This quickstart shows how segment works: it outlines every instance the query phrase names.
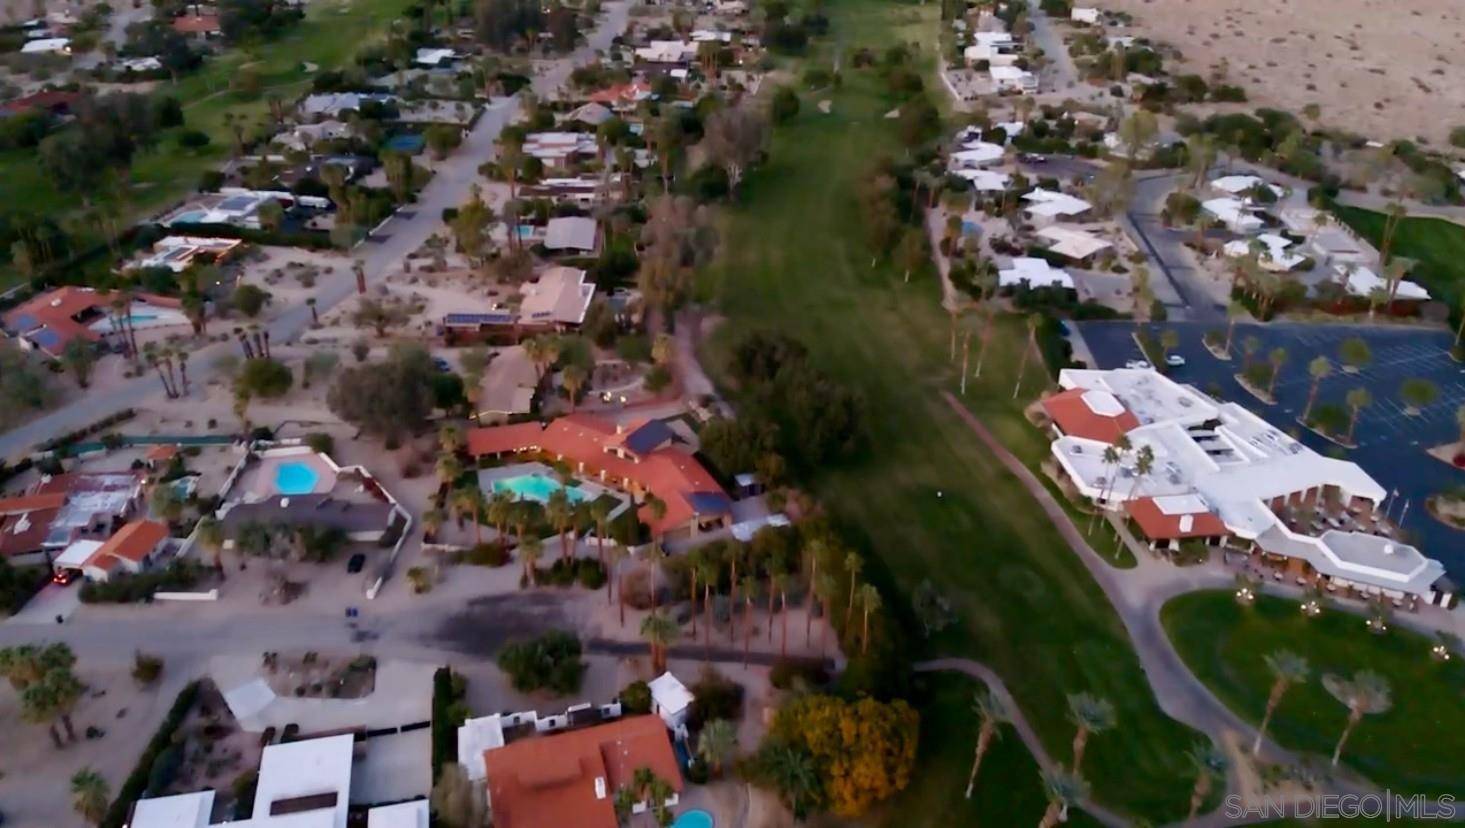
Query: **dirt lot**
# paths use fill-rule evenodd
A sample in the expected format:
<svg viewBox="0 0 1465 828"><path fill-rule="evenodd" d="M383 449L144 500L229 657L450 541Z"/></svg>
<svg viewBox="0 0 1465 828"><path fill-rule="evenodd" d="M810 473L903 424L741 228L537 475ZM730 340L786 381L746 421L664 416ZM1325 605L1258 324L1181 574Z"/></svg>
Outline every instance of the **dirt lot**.
<svg viewBox="0 0 1465 828"><path fill-rule="evenodd" d="M1185 57L1185 69L1208 77L1224 59L1230 81L1244 86L1253 106L1273 106L1299 112L1309 103L1319 104L1323 124L1345 128L1375 139L1424 138L1433 146L1444 147L1450 128L1465 123L1465 77L1458 69L1465 61L1465 8L1456 0L1250 0L1105 0L1102 7L1135 15L1134 34L1149 36L1177 47Z"/></svg>

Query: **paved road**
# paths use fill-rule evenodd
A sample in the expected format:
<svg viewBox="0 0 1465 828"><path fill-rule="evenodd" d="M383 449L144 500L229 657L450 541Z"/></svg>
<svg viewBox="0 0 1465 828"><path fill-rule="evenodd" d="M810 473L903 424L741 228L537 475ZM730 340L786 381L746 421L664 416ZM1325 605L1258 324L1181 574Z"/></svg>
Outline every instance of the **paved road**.
<svg viewBox="0 0 1465 828"><path fill-rule="evenodd" d="M1029 13L1028 18L1032 28L1030 37L1043 51L1049 62L1050 83L1044 86L1043 90L1058 93L1067 93L1071 96L1078 97L1086 96L1077 91L1073 91L1078 84L1078 73L1065 45L1061 33L1051 19L1042 10L1037 0L1029 0Z"/></svg>
<svg viewBox="0 0 1465 828"><path fill-rule="evenodd" d="M1130 207L1125 216L1126 229L1139 241L1142 250L1150 261L1152 291L1166 307L1170 318L1199 321L1216 322L1225 320L1226 305L1216 294L1217 288L1207 277L1194 258L1194 254L1184 243L1189 233L1166 228L1160 219L1166 197L1182 183L1184 174L1160 173L1136 176Z"/></svg>
<svg viewBox="0 0 1465 828"><path fill-rule="evenodd" d="M414 203L401 209L352 252L351 257L362 264L369 287L381 281L441 227L442 209L458 206L468 199L472 185L480 181L478 167L496 156L496 142L501 130L521 111L518 97L492 101L458 150L446 160L433 164L435 175ZM0 459L17 459L48 439L78 429L125 408L145 408L159 403L157 379L146 373L109 390L105 397L89 395L34 419L0 436ZM592 61L626 25L628 1L607 3L600 23L578 50L566 57L544 62L533 81L534 92L543 96L558 88L575 66ZM302 303L286 309L266 324L272 343L291 343L310 327L311 310ZM323 314L348 299L357 289L349 266L337 268L335 276L321 282L316 292L317 310ZM218 355L238 348L232 341L205 346L190 354L190 376L200 393L214 372L213 363Z"/></svg>

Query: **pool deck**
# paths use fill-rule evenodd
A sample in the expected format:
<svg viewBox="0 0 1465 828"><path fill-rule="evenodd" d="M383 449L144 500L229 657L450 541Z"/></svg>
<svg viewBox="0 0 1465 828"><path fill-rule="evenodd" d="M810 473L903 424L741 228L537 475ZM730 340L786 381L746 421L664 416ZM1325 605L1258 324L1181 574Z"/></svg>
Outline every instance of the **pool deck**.
<svg viewBox="0 0 1465 828"><path fill-rule="evenodd" d="M293 495L330 492L337 485L338 469L325 458L303 447L299 452L291 449L272 450L261 456L258 461L245 472L246 479L240 481L240 489L246 493L246 499L262 499L283 493L277 490L277 475L281 466L298 464L308 466L316 473L317 478L310 492L294 492L284 493Z"/></svg>
<svg viewBox="0 0 1465 828"><path fill-rule="evenodd" d="M528 462L486 469L478 471L478 484L481 491L489 495L494 493L494 483L512 478L538 474L557 480L560 474L553 468L541 462ZM625 492L584 478L577 475L574 479L580 484L575 488L584 495L583 502L592 502L605 495L619 499L619 505L609 513L612 521L632 505L630 496Z"/></svg>

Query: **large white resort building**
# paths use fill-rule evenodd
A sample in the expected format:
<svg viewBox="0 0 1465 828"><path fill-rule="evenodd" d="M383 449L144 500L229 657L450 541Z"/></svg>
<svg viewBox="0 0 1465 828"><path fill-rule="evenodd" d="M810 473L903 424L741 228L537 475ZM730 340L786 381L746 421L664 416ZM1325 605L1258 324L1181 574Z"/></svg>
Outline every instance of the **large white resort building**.
<svg viewBox="0 0 1465 828"><path fill-rule="evenodd" d="M1060 390L1041 401L1055 435L1051 450L1060 469L1084 497L1125 515L1155 549L1174 549L1184 542L1226 545L1258 555L1275 568L1277 577L1365 595L1449 605L1454 598L1442 564L1394 537L1398 531L1378 514L1387 491L1355 463L1322 456L1237 403L1221 402L1150 369L1068 370L1060 372ZM1106 450L1124 435L1130 444L1117 465L1106 459ZM1138 458L1147 445L1154 456L1148 474L1137 475Z"/></svg>

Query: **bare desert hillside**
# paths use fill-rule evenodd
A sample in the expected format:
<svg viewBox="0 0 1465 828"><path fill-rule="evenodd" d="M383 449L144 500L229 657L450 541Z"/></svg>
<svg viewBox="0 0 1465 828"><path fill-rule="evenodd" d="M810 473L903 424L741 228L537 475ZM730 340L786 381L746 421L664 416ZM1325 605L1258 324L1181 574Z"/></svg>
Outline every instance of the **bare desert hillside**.
<svg viewBox="0 0 1465 828"><path fill-rule="evenodd" d="M1136 32L1168 43L1183 51L1186 69L1207 76L1223 66L1230 81L1244 85L1254 105L1274 106L1299 112L1310 102L1320 106L1322 122L1378 139L1425 138L1434 146L1443 146L1451 127L1465 124L1465 4L1458 0L1144 0L1102 0L1101 7L1131 13L1136 19Z"/></svg>

